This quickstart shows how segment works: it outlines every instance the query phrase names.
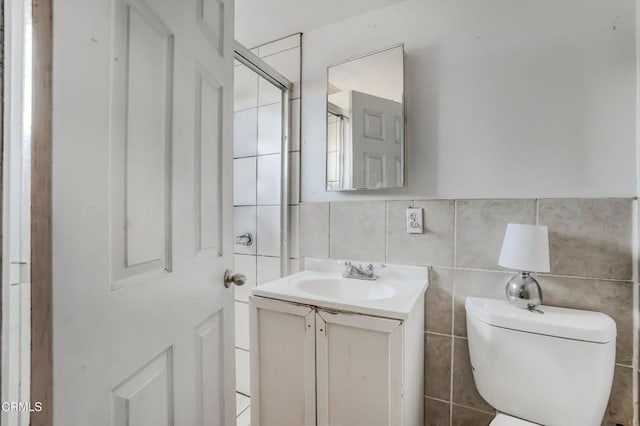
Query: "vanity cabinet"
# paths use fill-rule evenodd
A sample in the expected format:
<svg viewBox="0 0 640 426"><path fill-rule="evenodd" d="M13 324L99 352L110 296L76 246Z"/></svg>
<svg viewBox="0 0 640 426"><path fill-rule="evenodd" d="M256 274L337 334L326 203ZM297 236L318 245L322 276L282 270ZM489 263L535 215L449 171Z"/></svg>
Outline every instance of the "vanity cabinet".
<svg viewBox="0 0 640 426"><path fill-rule="evenodd" d="M288 426L331 425L366 426L414 426L423 423L423 339L424 298L417 302L407 318L387 318L325 308L315 305L278 300L252 295L250 299L251 331L251 402L252 426Z"/></svg>

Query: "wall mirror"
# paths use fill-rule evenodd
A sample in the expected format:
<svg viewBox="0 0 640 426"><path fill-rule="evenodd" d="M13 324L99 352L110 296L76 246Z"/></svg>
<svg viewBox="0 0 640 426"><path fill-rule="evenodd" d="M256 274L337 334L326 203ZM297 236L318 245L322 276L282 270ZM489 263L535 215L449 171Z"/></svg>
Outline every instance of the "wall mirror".
<svg viewBox="0 0 640 426"><path fill-rule="evenodd" d="M326 186L328 191L369 190L401 187L405 186L405 126L404 103L404 47L402 44L364 55L328 68L327 89L327 163Z"/></svg>

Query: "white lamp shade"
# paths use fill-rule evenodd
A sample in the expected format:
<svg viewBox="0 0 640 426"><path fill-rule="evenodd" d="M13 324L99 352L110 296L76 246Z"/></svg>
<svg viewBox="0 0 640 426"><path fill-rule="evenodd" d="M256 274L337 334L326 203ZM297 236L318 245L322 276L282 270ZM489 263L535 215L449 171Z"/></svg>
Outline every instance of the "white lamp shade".
<svg viewBox="0 0 640 426"><path fill-rule="evenodd" d="M498 264L504 267L521 271L534 272L550 272L548 233L547 226L541 225L513 224L509 223L506 230Z"/></svg>

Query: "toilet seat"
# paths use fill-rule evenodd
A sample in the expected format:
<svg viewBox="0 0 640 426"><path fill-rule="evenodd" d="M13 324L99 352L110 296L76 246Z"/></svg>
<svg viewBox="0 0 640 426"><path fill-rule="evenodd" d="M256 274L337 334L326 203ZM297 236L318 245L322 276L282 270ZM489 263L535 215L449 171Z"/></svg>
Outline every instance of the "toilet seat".
<svg viewBox="0 0 640 426"><path fill-rule="evenodd" d="M498 414L490 424L490 426L541 426L538 424L534 423L514 417L509 416L504 414Z"/></svg>

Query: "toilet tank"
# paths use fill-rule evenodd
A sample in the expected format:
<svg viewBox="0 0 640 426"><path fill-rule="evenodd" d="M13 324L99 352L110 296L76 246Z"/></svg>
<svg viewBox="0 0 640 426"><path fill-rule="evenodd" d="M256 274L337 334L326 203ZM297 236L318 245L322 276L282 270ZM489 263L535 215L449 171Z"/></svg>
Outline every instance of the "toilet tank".
<svg viewBox="0 0 640 426"><path fill-rule="evenodd" d="M545 306L539 306L540 313L517 308L502 300L469 297L465 300L469 352L475 384L482 397L497 410L526 420L548 426L595 426L601 424L608 402L614 373L616 329L615 321L603 313Z"/></svg>

